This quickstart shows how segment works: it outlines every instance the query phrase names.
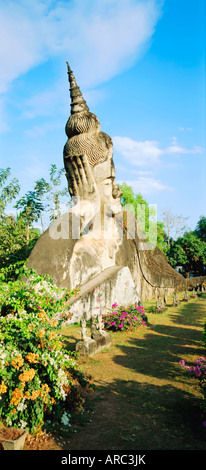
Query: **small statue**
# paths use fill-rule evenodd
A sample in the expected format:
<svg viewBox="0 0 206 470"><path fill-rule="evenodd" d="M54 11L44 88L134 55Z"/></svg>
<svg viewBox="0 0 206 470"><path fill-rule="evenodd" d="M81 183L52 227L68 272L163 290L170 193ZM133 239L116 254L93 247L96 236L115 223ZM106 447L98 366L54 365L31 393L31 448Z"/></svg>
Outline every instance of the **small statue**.
<svg viewBox="0 0 206 470"><path fill-rule="evenodd" d="M189 291L185 290L185 295L184 293L183 301L188 302L189 300L188 292Z"/></svg>
<svg viewBox="0 0 206 470"><path fill-rule="evenodd" d="M85 340L87 338L87 334L86 321L85 317L83 317L81 321L81 328L82 326L81 332L82 340Z"/></svg>
<svg viewBox="0 0 206 470"><path fill-rule="evenodd" d="M100 315L98 315L98 327L99 333L103 333L102 332L104 328L104 322L103 324L102 319Z"/></svg>
<svg viewBox="0 0 206 470"><path fill-rule="evenodd" d="M173 298L173 306L178 306L179 304L179 300L177 296L177 295L176 291Z"/></svg>
<svg viewBox="0 0 206 470"><path fill-rule="evenodd" d="M156 305L156 310L159 312L163 312L165 309L164 303L160 296L158 296L158 299Z"/></svg>
<svg viewBox="0 0 206 470"><path fill-rule="evenodd" d="M93 338L93 337L96 333L96 318L93 316L92 315L91 322L91 338Z"/></svg>
<svg viewBox="0 0 206 470"><path fill-rule="evenodd" d="M100 313L99 313L97 318L98 322L98 328L100 335L103 331L104 327L104 323L102 321L102 307L100 304Z"/></svg>
<svg viewBox="0 0 206 470"><path fill-rule="evenodd" d="M196 294L194 286L193 288L191 297L194 298L196 297Z"/></svg>

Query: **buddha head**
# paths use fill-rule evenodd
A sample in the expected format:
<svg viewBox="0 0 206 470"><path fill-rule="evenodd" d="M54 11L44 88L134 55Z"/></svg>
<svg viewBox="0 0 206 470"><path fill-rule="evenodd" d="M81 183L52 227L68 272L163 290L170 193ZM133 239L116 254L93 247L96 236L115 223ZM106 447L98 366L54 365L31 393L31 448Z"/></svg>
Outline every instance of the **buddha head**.
<svg viewBox="0 0 206 470"><path fill-rule="evenodd" d="M68 75L70 86L71 110L71 114L66 124L65 129L68 139L64 147L64 163L68 181L68 187L71 197L75 194L69 174L68 168L71 160L76 158L81 155L86 154L90 166L91 166L95 181L97 185L102 205L108 204L116 213L118 206L121 206L120 202L121 190L115 182L115 169L113 159L113 145L112 140L109 135L101 131L100 123L96 115L90 112L88 107L77 84L72 71L67 62L68 71Z"/></svg>

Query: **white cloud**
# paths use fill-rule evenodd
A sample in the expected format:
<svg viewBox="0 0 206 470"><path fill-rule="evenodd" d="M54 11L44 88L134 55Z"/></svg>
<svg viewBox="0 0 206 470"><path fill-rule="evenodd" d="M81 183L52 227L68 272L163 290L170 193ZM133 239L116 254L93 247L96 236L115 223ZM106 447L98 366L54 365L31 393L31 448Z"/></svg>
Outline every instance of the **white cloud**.
<svg viewBox="0 0 206 470"><path fill-rule="evenodd" d="M172 138L171 146L167 147L164 152L164 153L171 154L193 154L202 153L202 149L203 150L200 146L194 146L190 149L185 148L179 145L178 145L176 136Z"/></svg>
<svg viewBox="0 0 206 470"><path fill-rule="evenodd" d="M190 150L178 144L176 137L173 137L172 140L171 145L165 148L160 148L158 141L137 141L127 137L113 136L114 151L121 155L131 164L141 167L145 167L154 165L162 163L160 157L165 155L174 154L195 154L202 153L202 148L198 146L193 146Z"/></svg>
<svg viewBox="0 0 206 470"><path fill-rule="evenodd" d="M190 127L185 128L185 127L178 126L178 130L183 132L186 131L192 131L192 128Z"/></svg>
<svg viewBox="0 0 206 470"><path fill-rule="evenodd" d="M144 195L146 195L159 191L167 190L168 191L174 191L174 188L170 186L163 184L157 179L153 177L140 176L137 180L126 180L127 185L132 187L134 191L135 195L136 194L140 192ZM121 185L123 181L118 180L120 181L116 182Z"/></svg>
<svg viewBox="0 0 206 470"><path fill-rule="evenodd" d="M38 1L39 9L35 3L30 1L26 3L20 0L17 5L16 1L9 0L6 2L1 2L0 21L1 40L0 57L1 68L0 77L0 93L7 91L10 82L21 75L27 72L30 68L44 60L45 60L45 45L48 40L45 21L41 21L41 14L43 14L43 9L39 7L42 3Z"/></svg>
<svg viewBox="0 0 206 470"><path fill-rule="evenodd" d="M128 137L120 137L116 136L113 137L114 151L120 154L128 160L132 164L139 166L147 166L159 162L159 158L163 151L158 147L158 142L154 141L137 141L132 139Z"/></svg>
<svg viewBox="0 0 206 470"><path fill-rule="evenodd" d="M46 61L49 57L58 56L64 60L68 59L81 78L81 83L85 86L92 86L106 81L130 66L142 52L143 48L148 42L152 36L161 13L159 0L98 0L92 3L88 0L59 1L55 2L48 0L10 0L4 1L0 0L1 7L0 16L1 45L0 54L1 71L0 76L0 92L5 92L12 81L26 72L36 65Z"/></svg>

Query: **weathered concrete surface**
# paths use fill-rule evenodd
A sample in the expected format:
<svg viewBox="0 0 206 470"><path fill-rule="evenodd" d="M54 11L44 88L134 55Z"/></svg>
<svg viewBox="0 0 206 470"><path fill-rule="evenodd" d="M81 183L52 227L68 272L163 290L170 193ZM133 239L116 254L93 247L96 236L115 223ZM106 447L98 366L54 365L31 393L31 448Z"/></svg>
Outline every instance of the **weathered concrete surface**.
<svg viewBox="0 0 206 470"><path fill-rule="evenodd" d="M139 301L140 299L130 272L128 267L113 266L106 269L91 279L79 288L79 293L76 298L72 297L68 302L69 311L73 314L71 319L67 323L73 323L77 321L85 314L87 319L90 319L92 315L96 315L100 311L100 304L102 308L102 313L106 313L111 308L112 304L116 303L119 305L128 305Z"/></svg>
<svg viewBox="0 0 206 470"><path fill-rule="evenodd" d="M197 276L199 277L195 277L187 279L187 283L188 289L192 289L198 286L200 286L203 284L201 283L206 283L206 276Z"/></svg>
<svg viewBox="0 0 206 470"><path fill-rule="evenodd" d="M109 347L112 343L110 334L105 331L100 332L102 333L96 333L93 338L87 338L87 339L83 341L83 340L76 343L76 352L80 354L80 356L92 356L98 352L106 347Z"/></svg>

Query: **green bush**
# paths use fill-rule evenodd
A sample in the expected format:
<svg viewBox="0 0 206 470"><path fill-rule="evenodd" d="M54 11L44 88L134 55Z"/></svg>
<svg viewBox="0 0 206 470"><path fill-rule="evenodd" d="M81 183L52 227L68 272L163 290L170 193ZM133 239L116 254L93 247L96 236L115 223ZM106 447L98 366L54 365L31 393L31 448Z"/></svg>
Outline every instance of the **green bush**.
<svg viewBox="0 0 206 470"><path fill-rule="evenodd" d="M21 277L17 281L5 283L1 277L0 288L0 307L1 311L0 324L0 417L7 426L15 426L28 429L32 433L39 433L49 416L55 412L55 417L68 425L70 413L72 409L72 398L77 387L90 387L89 381L79 370L74 354L66 350L59 332L62 323L69 315L65 307L65 301L76 292L66 293L55 288L49 278L38 276L34 271L22 268L21 275L30 275L24 282Z"/></svg>

